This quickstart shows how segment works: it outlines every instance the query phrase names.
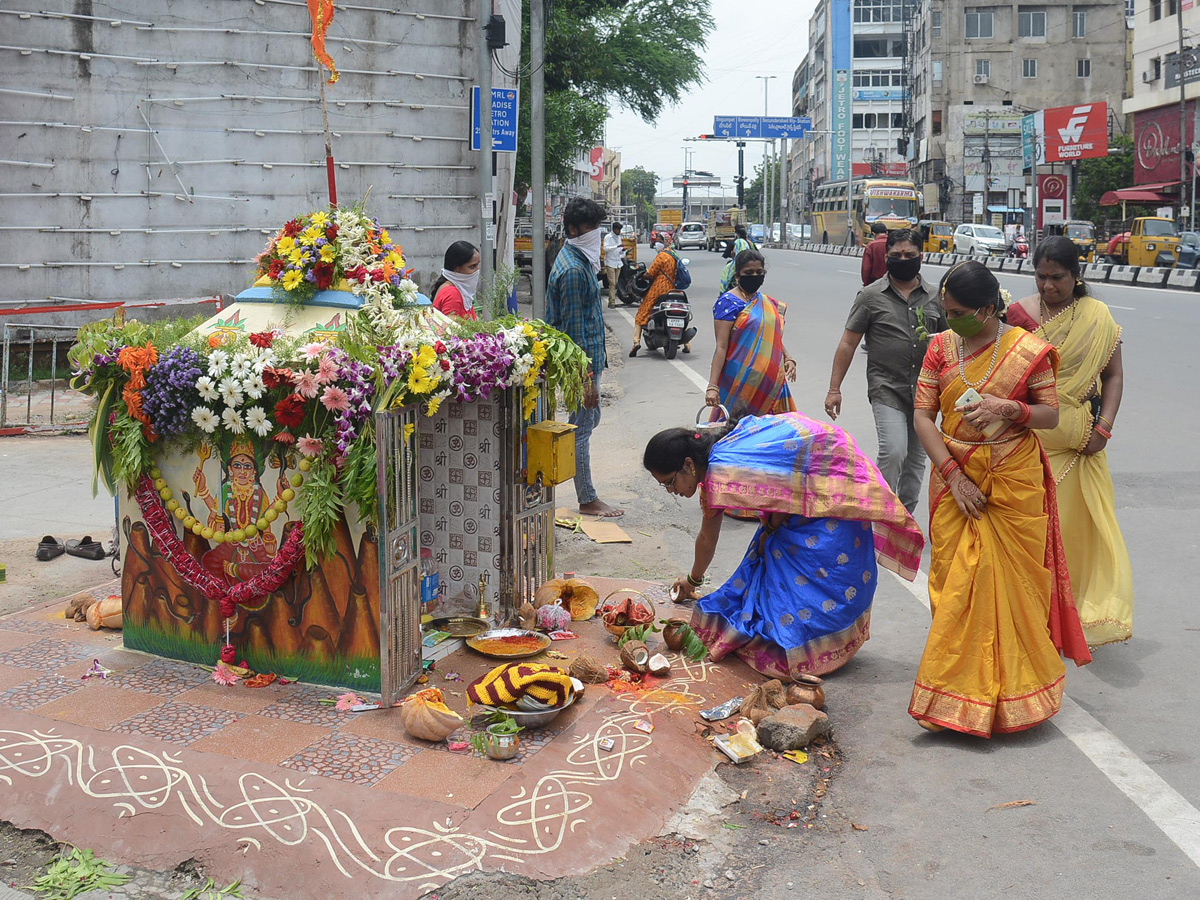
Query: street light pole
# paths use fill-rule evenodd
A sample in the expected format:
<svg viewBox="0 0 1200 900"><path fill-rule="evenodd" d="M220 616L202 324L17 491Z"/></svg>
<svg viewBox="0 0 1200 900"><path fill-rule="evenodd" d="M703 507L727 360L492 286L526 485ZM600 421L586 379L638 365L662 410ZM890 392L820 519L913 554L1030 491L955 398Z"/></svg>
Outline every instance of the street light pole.
<svg viewBox="0 0 1200 900"><path fill-rule="evenodd" d="M767 192L768 162L767 147L764 142L763 153L763 164L761 184L760 209L760 216L765 216L767 205ZM778 77L773 75L760 75L755 77L763 81L764 91L764 117L768 116L768 101L769 81Z"/></svg>
<svg viewBox="0 0 1200 900"><path fill-rule="evenodd" d="M531 149L530 172L532 185L532 314L534 319L542 319L545 315L546 264L545 177L545 123L544 100L545 0L530 0L531 132Z"/></svg>
<svg viewBox="0 0 1200 900"><path fill-rule="evenodd" d="M478 168L481 211L480 256L480 282L485 285L490 283L493 265L493 237L488 228L494 225L492 112L492 60L487 38L487 28L492 12L492 4L486 0L481 0L479 12L480 80L479 102L480 144Z"/></svg>

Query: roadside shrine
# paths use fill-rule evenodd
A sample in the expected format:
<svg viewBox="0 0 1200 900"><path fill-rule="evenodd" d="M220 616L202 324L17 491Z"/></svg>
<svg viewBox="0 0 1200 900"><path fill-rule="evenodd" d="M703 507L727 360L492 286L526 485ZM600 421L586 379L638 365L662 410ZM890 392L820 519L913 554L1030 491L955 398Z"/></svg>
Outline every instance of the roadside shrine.
<svg viewBox="0 0 1200 900"><path fill-rule="evenodd" d="M98 400L91 430L97 477L118 496L125 647L202 664L243 665L255 671L383 694L385 705L395 699L421 672L421 563L440 574L443 609L510 616L552 572L553 483L526 469L525 444L530 426L580 402L586 358L575 343L542 323L509 317L488 322L454 322L429 307L406 276L402 253L379 223L354 207L301 215L283 226L259 258L258 280L229 306L201 323L102 322L83 328L72 352L77 387Z"/></svg>

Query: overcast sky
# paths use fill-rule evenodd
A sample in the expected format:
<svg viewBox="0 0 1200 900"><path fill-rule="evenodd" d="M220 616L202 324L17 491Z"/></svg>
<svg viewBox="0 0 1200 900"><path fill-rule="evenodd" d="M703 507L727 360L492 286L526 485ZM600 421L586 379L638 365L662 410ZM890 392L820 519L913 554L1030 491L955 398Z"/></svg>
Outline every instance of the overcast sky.
<svg viewBox="0 0 1200 900"><path fill-rule="evenodd" d="M712 132L713 115L763 115L763 81L755 76L776 75L768 84L768 115L791 115L791 80L806 51L808 22L817 0L712 0L714 26L703 52L707 82L692 88L679 105L665 109L657 122L648 124L624 108L616 108L608 123L606 145L621 152L623 170L641 166L657 173L661 177L660 189L669 189L671 177L683 172L685 147L696 149L691 158L692 169L711 171L729 185L737 172L737 150L732 142L686 142L682 139ZM750 143L746 149L746 178L753 178L753 166L762 160L762 144Z"/></svg>

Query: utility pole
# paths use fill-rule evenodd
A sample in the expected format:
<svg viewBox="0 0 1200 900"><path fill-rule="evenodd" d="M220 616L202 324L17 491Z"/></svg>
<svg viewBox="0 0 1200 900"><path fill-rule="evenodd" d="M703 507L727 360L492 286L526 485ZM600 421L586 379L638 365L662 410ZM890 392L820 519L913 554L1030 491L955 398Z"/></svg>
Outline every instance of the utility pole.
<svg viewBox="0 0 1200 900"><path fill-rule="evenodd" d="M764 143L763 152L763 163L762 178L760 195L760 215L765 217L767 205L767 166L768 156L766 143ZM764 117L768 115L768 97L769 81L777 77L773 75L760 75L755 77L763 81L764 91ZM768 236L764 232L764 239Z"/></svg>
<svg viewBox="0 0 1200 900"><path fill-rule="evenodd" d="M746 143L745 141L738 141L736 145L738 149L738 168L737 191L737 204L740 210L745 207L745 198L744 154Z"/></svg>
<svg viewBox="0 0 1200 900"><path fill-rule="evenodd" d="M480 84L479 99L480 145L478 167L481 211L480 256L480 283L486 285L490 284L493 265L493 237L489 230L494 223L493 156L492 125L492 68L491 51L488 45L487 29L492 13L492 0L480 0L479 13L479 72Z"/></svg>
<svg viewBox="0 0 1200 900"><path fill-rule="evenodd" d="M534 319L543 319L545 315L546 262L545 179L545 114L544 110L545 0L530 0L531 134L532 229L532 314Z"/></svg>
<svg viewBox="0 0 1200 900"><path fill-rule="evenodd" d="M1179 81L1179 106L1180 180L1180 212L1184 209L1184 193L1186 180L1186 162L1184 148L1186 129L1186 90L1184 48L1184 30L1182 20L1182 0L1174 0L1178 38L1177 69ZM1190 229L1193 223L1189 221L1188 225Z"/></svg>
<svg viewBox="0 0 1200 900"><path fill-rule="evenodd" d="M983 196L983 222L988 222L989 197L991 181L990 129L990 111L985 111L985 140L983 150L984 173Z"/></svg>

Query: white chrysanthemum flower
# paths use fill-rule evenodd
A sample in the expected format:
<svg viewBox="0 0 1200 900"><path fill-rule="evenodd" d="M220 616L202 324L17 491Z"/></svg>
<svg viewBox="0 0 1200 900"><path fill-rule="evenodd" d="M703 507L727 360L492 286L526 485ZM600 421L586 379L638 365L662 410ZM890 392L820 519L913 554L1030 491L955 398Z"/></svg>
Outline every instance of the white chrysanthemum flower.
<svg viewBox="0 0 1200 900"><path fill-rule="evenodd" d="M273 349L268 348L261 348L253 360L253 371L260 374L264 368L275 365L276 359Z"/></svg>
<svg viewBox="0 0 1200 900"><path fill-rule="evenodd" d="M266 390L265 384L260 374L253 374L243 382L243 389L246 395L250 398L256 400L262 397Z"/></svg>
<svg viewBox="0 0 1200 900"><path fill-rule="evenodd" d="M211 434L216 428L218 421L211 409L201 406L193 409L191 415L193 421L200 429L206 433Z"/></svg>
<svg viewBox="0 0 1200 900"><path fill-rule="evenodd" d="M261 437L266 437L269 433L272 427L271 421L267 417L267 413L260 407L256 406L250 408L246 414L246 426Z"/></svg>
<svg viewBox="0 0 1200 900"><path fill-rule="evenodd" d="M201 399L208 403L215 401L219 395L216 385L211 377L207 376L201 376L196 383L196 388L200 395Z"/></svg>
<svg viewBox="0 0 1200 900"><path fill-rule="evenodd" d="M208 374L214 378L219 378L225 371L229 358L227 352L220 350L216 350L209 355L208 362Z"/></svg>
<svg viewBox="0 0 1200 900"><path fill-rule="evenodd" d="M233 358L230 365L230 370L232 375L237 378L244 378L251 374L253 367L250 359L245 353L238 353Z"/></svg>
<svg viewBox="0 0 1200 900"><path fill-rule="evenodd" d="M241 416L237 410L231 408L227 408L222 412L221 421L224 428L234 434L241 434L244 430L244 424Z"/></svg>
<svg viewBox="0 0 1200 900"><path fill-rule="evenodd" d="M224 403L230 407L239 407L243 401L243 396L240 382L232 377L226 377L219 382L218 389L221 397Z"/></svg>

